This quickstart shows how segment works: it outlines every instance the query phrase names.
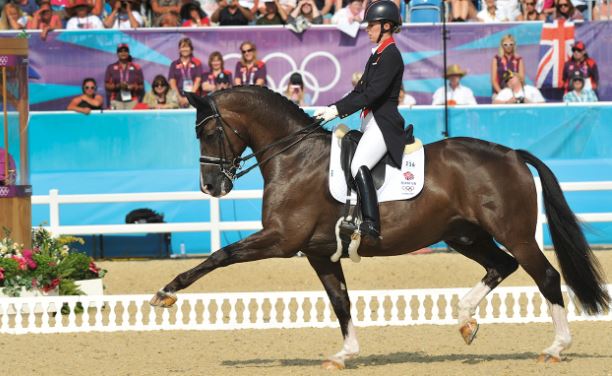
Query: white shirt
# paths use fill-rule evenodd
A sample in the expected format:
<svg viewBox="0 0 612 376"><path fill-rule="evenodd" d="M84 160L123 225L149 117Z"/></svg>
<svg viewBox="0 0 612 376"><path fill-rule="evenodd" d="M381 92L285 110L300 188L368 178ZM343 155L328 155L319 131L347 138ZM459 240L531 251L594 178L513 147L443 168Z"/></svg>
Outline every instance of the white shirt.
<svg viewBox="0 0 612 376"><path fill-rule="evenodd" d="M350 23L355 23L353 22L361 23L363 19L364 15L364 10L357 14L358 15L353 15L348 6L335 12L331 20L331 24Z"/></svg>
<svg viewBox="0 0 612 376"><path fill-rule="evenodd" d="M541 93L537 88L530 85L524 85L522 89L519 92L515 93L509 88L507 87L501 90L496 96L495 100L507 101L514 97L515 98L525 98L528 102L533 103L544 103L545 100Z"/></svg>
<svg viewBox="0 0 612 376"><path fill-rule="evenodd" d="M118 13L113 24L111 28L114 29L132 29L129 18L127 13ZM137 22L139 27L143 26L143 19L139 12L135 11L132 11L132 15L133 15Z"/></svg>
<svg viewBox="0 0 612 376"><path fill-rule="evenodd" d="M416 105L416 99L412 96L409 94L405 93L404 96L403 101L397 104L400 106L411 106Z"/></svg>
<svg viewBox="0 0 612 376"><path fill-rule="evenodd" d="M518 0L497 0L495 1L497 8L497 14L499 18L503 21L514 21L520 15L520 11L519 4Z"/></svg>
<svg viewBox="0 0 612 376"><path fill-rule="evenodd" d="M495 15L496 16L493 16L489 13L487 9L484 9L477 13L477 18L481 21L486 23L497 22L502 22L502 19L498 10Z"/></svg>
<svg viewBox="0 0 612 376"><path fill-rule="evenodd" d="M72 30L95 29L104 29L104 26L100 18L94 15L90 15L84 18L80 18L76 16L70 18L66 25L66 30Z"/></svg>
<svg viewBox="0 0 612 376"><path fill-rule="evenodd" d="M449 84L447 92L447 101L454 100L457 105L476 105L477 103L473 93L471 89L460 84L459 84L457 88L453 90ZM433 96L432 105L444 105L444 87L439 87L436 91Z"/></svg>

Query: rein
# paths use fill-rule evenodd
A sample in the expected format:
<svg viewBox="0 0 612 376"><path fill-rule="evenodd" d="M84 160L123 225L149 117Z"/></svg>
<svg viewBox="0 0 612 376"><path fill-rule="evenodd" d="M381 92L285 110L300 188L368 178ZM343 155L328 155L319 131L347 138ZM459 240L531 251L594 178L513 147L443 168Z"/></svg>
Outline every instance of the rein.
<svg viewBox="0 0 612 376"><path fill-rule="evenodd" d="M323 119L318 119L298 131L284 137L272 143L267 145L258 151L245 156L238 156L228 139L228 143L233 159L230 161L227 156L224 139L227 139L226 127L230 129L239 139L248 144L244 137L233 127L224 121L212 97L204 97L208 102L213 112L213 114L196 123L195 129L197 137L200 138L199 128L212 119L215 119L216 125L216 129L220 135L219 140L220 150L222 150L222 158L203 155L199 158L200 164L207 164L218 165L221 172L230 180L236 180L254 169L260 166L299 143L315 131L323 126ZM242 169L245 162L267 151L272 148L293 140L292 142L260 162L257 162L246 169L236 173L236 169ZM224 166L230 166L228 169Z"/></svg>

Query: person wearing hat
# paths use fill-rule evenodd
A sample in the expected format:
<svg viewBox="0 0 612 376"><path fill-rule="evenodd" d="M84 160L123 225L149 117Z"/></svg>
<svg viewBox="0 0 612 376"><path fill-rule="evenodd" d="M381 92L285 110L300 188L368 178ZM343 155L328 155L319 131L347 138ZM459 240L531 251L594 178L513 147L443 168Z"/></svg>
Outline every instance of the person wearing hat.
<svg viewBox="0 0 612 376"><path fill-rule="evenodd" d="M144 19L138 10L140 7L140 3L133 0L111 0L109 3L112 9L112 11L105 19L103 23L106 28L111 29L131 29L141 27L144 25Z"/></svg>
<svg viewBox="0 0 612 376"><path fill-rule="evenodd" d="M599 79L598 66L595 60L588 55L584 42L580 41L576 41L572 48L572 56L564 65L562 79L563 77L565 92L571 90L570 83L569 81L572 76L574 71L581 71L584 78L584 84L586 89L591 89L597 93Z"/></svg>
<svg viewBox="0 0 612 376"><path fill-rule="evenodd" d="M448 82L446 89L446 100L449 106L458 105L476 105L477 103L473 93L471 89L465 86L460 83L462 77L465 76L466 72L462 70L458 64L453 64L447 68L446 75ZM445 88L443 85L434 92L432 105L444 105L445 101Z"/></svg>
<svg viewBox="0 0 612 376"><path fill-rule="evenodd" d="M139 103L144 93L144 81L142 68L137 64L132 61L128 45L124 43L118 45L117 49L118 61L112 64L108 65L105 75L105 87L110 104L110 108L116 110L133 109L135 105Z"/></svg>
<svg viewBox="0 0 612 376"><path fill-rule="evenodd" d="M312 102L312 98L309 94L305 92L304 88L304 84L302 75L298 72L293 72L289 79L289 83L285 91L284 96L297 105L301 107L306 106L310 106Z"/></svg>
<svg viewBox="0 0 612 376"><path fill-rule="evenodd" d="M61 29L63 28L61 20L59 16L52 11L51 5L48 0L41 1L39 9L35 12L32 18L27 25L27 29L41 30L41 34L40 36L42 40L46 40L48 33L56 29Z"/></svg>
<svg viewBox="0 0 612 376"><path fill-rule="evenodd" d="M68 3L66 7L67 12L70 17L66 25L66 30L100 29L104 29L104 25L98 16L92 14L93 5L88 0L68 0Z"/></svg>
<svg viewBox="0 0 612 376"><path fill-rule="evenodd" d="M350 93L340 100L327 107L321 108L315 111L315 118L327 122L338 116L344 118L361 109L361 129L363 133L355 152L351 165L351 175L354 180L363 220L359 227L362 238L376 241L381 235L377 195L370 170L387 154L389 163L393 167L401 168L404 146L404 119L398 110L398 99L404 71L404 61L392 35L399 31L402 23L397 5L391 0L380 0L369 4L365 11L364 19L367 24L366 31L371 42L376 45L367 61L362 78Z"/></svg>
<svg viewBox="0 0 612 376"><path fill-rule="evenodd" d="M210 26L210 21L207 15L201 7L200 3L197 1L189 1L182 5L180 12L180 16L182 20L182 27L206 27Z"/></svg>
<svg viewBox="0 0 612 376"><path fill-rule="evenodd" d="M545 100L540 91L534 86L523 84L518 74L510 70L506 70L502 76L505 83L506 87L500 91L493 101L494 104L511 104L534 103L544 103Z"/></svg>
<svg viewBox="0 0 612 376"><path fill-rule="evenodd" d="M571 91L568 91L563 97L563 101L567 103L572 102L597 102L598 100L596 93L592 90L588 88L585 88L585 80L583 74L580 70L574 70L570 79L570 85Z"/></svg>
<svg viewBox="0 0 612 376"><path fill-rule="evenodd" d="M227 89L231 87L231 76L227 75L226 74L222 72L215 78L215 91L217 91Z"/></svg>

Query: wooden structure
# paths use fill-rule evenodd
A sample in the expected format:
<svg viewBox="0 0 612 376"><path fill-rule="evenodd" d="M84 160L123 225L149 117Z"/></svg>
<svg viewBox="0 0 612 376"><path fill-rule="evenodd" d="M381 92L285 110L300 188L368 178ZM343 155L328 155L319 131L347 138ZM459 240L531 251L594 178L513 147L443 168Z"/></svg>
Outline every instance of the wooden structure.
<svg viewBox="0 0 612 376"><path fill-rule="evenodd" d="M0 231L6 228L11 232L11 239L24 244L28 249L31 245L31 190L28 156L28 114L29 108L28 85L28 40L24 38L0 38L0 68L1 72L0 85L0 91L3 116L3 123L0 146L4 149L6 162L9 153L14 157L17 163L15 171L9 174L7 162L3 176L15 175L15 179L9 179L0 186ZM0 236L4 236L3 231Z"/></svg>

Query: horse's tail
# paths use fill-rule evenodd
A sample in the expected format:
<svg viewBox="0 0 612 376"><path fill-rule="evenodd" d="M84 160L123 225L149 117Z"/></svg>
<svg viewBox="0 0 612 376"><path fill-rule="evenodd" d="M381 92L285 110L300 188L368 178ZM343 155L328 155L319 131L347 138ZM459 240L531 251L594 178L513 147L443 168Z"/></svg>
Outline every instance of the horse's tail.
<svg viewBox="0 0 612 376"><path fill-rule="evenodd" d="M554 248L565 281L572 290L585 311L590 314L597 314L608 310L611 299L604 284L605 279L598 261L589 246L582 231L575 215L569 207L558 181L552 171L540 160L529 152L522 150L517 150L518 154L528 163L535 167L538 172L542 185L544 204Z"/></svg>

